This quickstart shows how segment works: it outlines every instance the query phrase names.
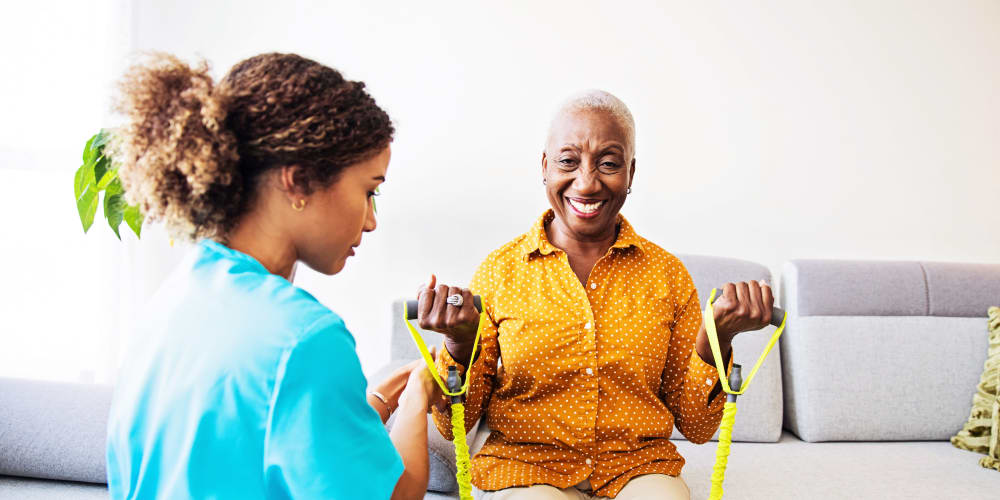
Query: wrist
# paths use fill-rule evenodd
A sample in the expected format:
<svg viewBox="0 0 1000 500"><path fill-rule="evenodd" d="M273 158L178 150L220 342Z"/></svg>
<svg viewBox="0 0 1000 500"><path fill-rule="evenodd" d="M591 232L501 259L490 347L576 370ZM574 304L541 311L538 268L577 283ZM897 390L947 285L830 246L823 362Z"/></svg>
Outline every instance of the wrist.
<svg viewBox="0 0 1000 500"><path fill-rule="evenodd" d="M371 406L376 410L383 422L386 422L393 412L394 408L388 404L384 397L376 391L369 391L367 395L367 399L370 406Z"/></svg>
<svg viewBox="0 0 1000 500"><path fill-rule="evenodd" d="M454 360L462 365L467 367L466 365L472 357L474 344L471 342L458 342L446 337L445 342L445 347L450 355Z"/></svg>
<svg viewBox="0 0 1000 500"><path fill-rule="evenodd" d="M703 327L696 341L696 350L701 359L707 363L714 366L716 363L707 334ZM721 363L726 363L730 355L731 349L731 340L720 337L718 340L720 353L722 357Z"/></svg>
<svg viewBox="0 0 1000 500"><path fill-rule="evenodd" d="M429 397L422 391L406 391L400 399L399 402L399 409L402 411L416 411L424 413L429 406Z"/></svg>

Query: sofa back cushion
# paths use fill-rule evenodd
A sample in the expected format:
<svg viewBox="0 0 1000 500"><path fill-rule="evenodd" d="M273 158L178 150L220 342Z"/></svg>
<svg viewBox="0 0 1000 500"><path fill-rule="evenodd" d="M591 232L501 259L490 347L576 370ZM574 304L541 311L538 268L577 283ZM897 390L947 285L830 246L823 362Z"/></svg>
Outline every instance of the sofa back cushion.
<svg viewBox="0 0 1000 500"><path fill-rule="evenodd" d="M960 428L969 412L968 390L976 384L986 356L986 310L1000 295L1000 265L859 261L797 260L787 263L783 269L781 301L789 314L788 327L781 340L785 426L805 441L946 440Z"/></svg>

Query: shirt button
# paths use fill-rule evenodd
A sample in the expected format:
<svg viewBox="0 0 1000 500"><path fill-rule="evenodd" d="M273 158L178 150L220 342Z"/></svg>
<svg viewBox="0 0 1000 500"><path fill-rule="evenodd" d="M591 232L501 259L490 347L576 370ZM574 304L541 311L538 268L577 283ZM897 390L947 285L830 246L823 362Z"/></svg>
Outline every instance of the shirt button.
<svg viewBox="0 0 1000 500"><path fill-rule="evenodd" d="M587 375L592 375L593 373L593 372L592 368L588 367L585 371L586 371Z"/></svg>
<svg viewBox="0 0 1000 500"><path fill-rule="evenodd" d="M587 465L591 465L592 464L592 460L588 458L585 462Z"/></svg>
<svg viewBox="0 0 1000 500"><path fill-rule="evenodd" d="M595 283L591 283L590 287L591 289L595 289L597 288L597 284Z"/></svg>

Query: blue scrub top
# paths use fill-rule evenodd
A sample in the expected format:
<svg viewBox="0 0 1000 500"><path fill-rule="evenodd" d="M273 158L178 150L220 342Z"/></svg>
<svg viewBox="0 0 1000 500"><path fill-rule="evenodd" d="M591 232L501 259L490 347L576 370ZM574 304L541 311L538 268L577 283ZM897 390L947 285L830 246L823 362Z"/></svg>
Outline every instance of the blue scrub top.
<svg viewBox="0 0 1000 500"><path fill-rule="evenodd" d="M356 353L354 339L340 317L283 278L269 273L257 260L212 241L202 241L161 288L144 313L119 377L108 423L107 466L109 492L114 499L192 498L247 499L270 498L389 499L404 466L375 410L366 401L366 382Z"/></svg>

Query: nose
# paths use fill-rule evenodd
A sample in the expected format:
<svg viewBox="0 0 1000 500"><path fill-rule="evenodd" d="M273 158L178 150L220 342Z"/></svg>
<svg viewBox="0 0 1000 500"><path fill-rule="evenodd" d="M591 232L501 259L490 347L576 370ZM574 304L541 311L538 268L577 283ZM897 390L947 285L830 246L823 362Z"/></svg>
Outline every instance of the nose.
<svg viewBox="0 0 1000 500"><path fill-rule="evenodd" d="M599 192L601 188L601 184L598 176L598 172L596 168L584 167L576 170L577 174L572 185L575 192L583 196L590 194L595 194Z"/></svg>
<svg viewBox="0 0 1000 500"><path fill-rule="evenodd" d="M363 228L363 232L371 232L375 230L377 226L377 222L373 203L369 203L366 212L366 219Z"/></svg>

